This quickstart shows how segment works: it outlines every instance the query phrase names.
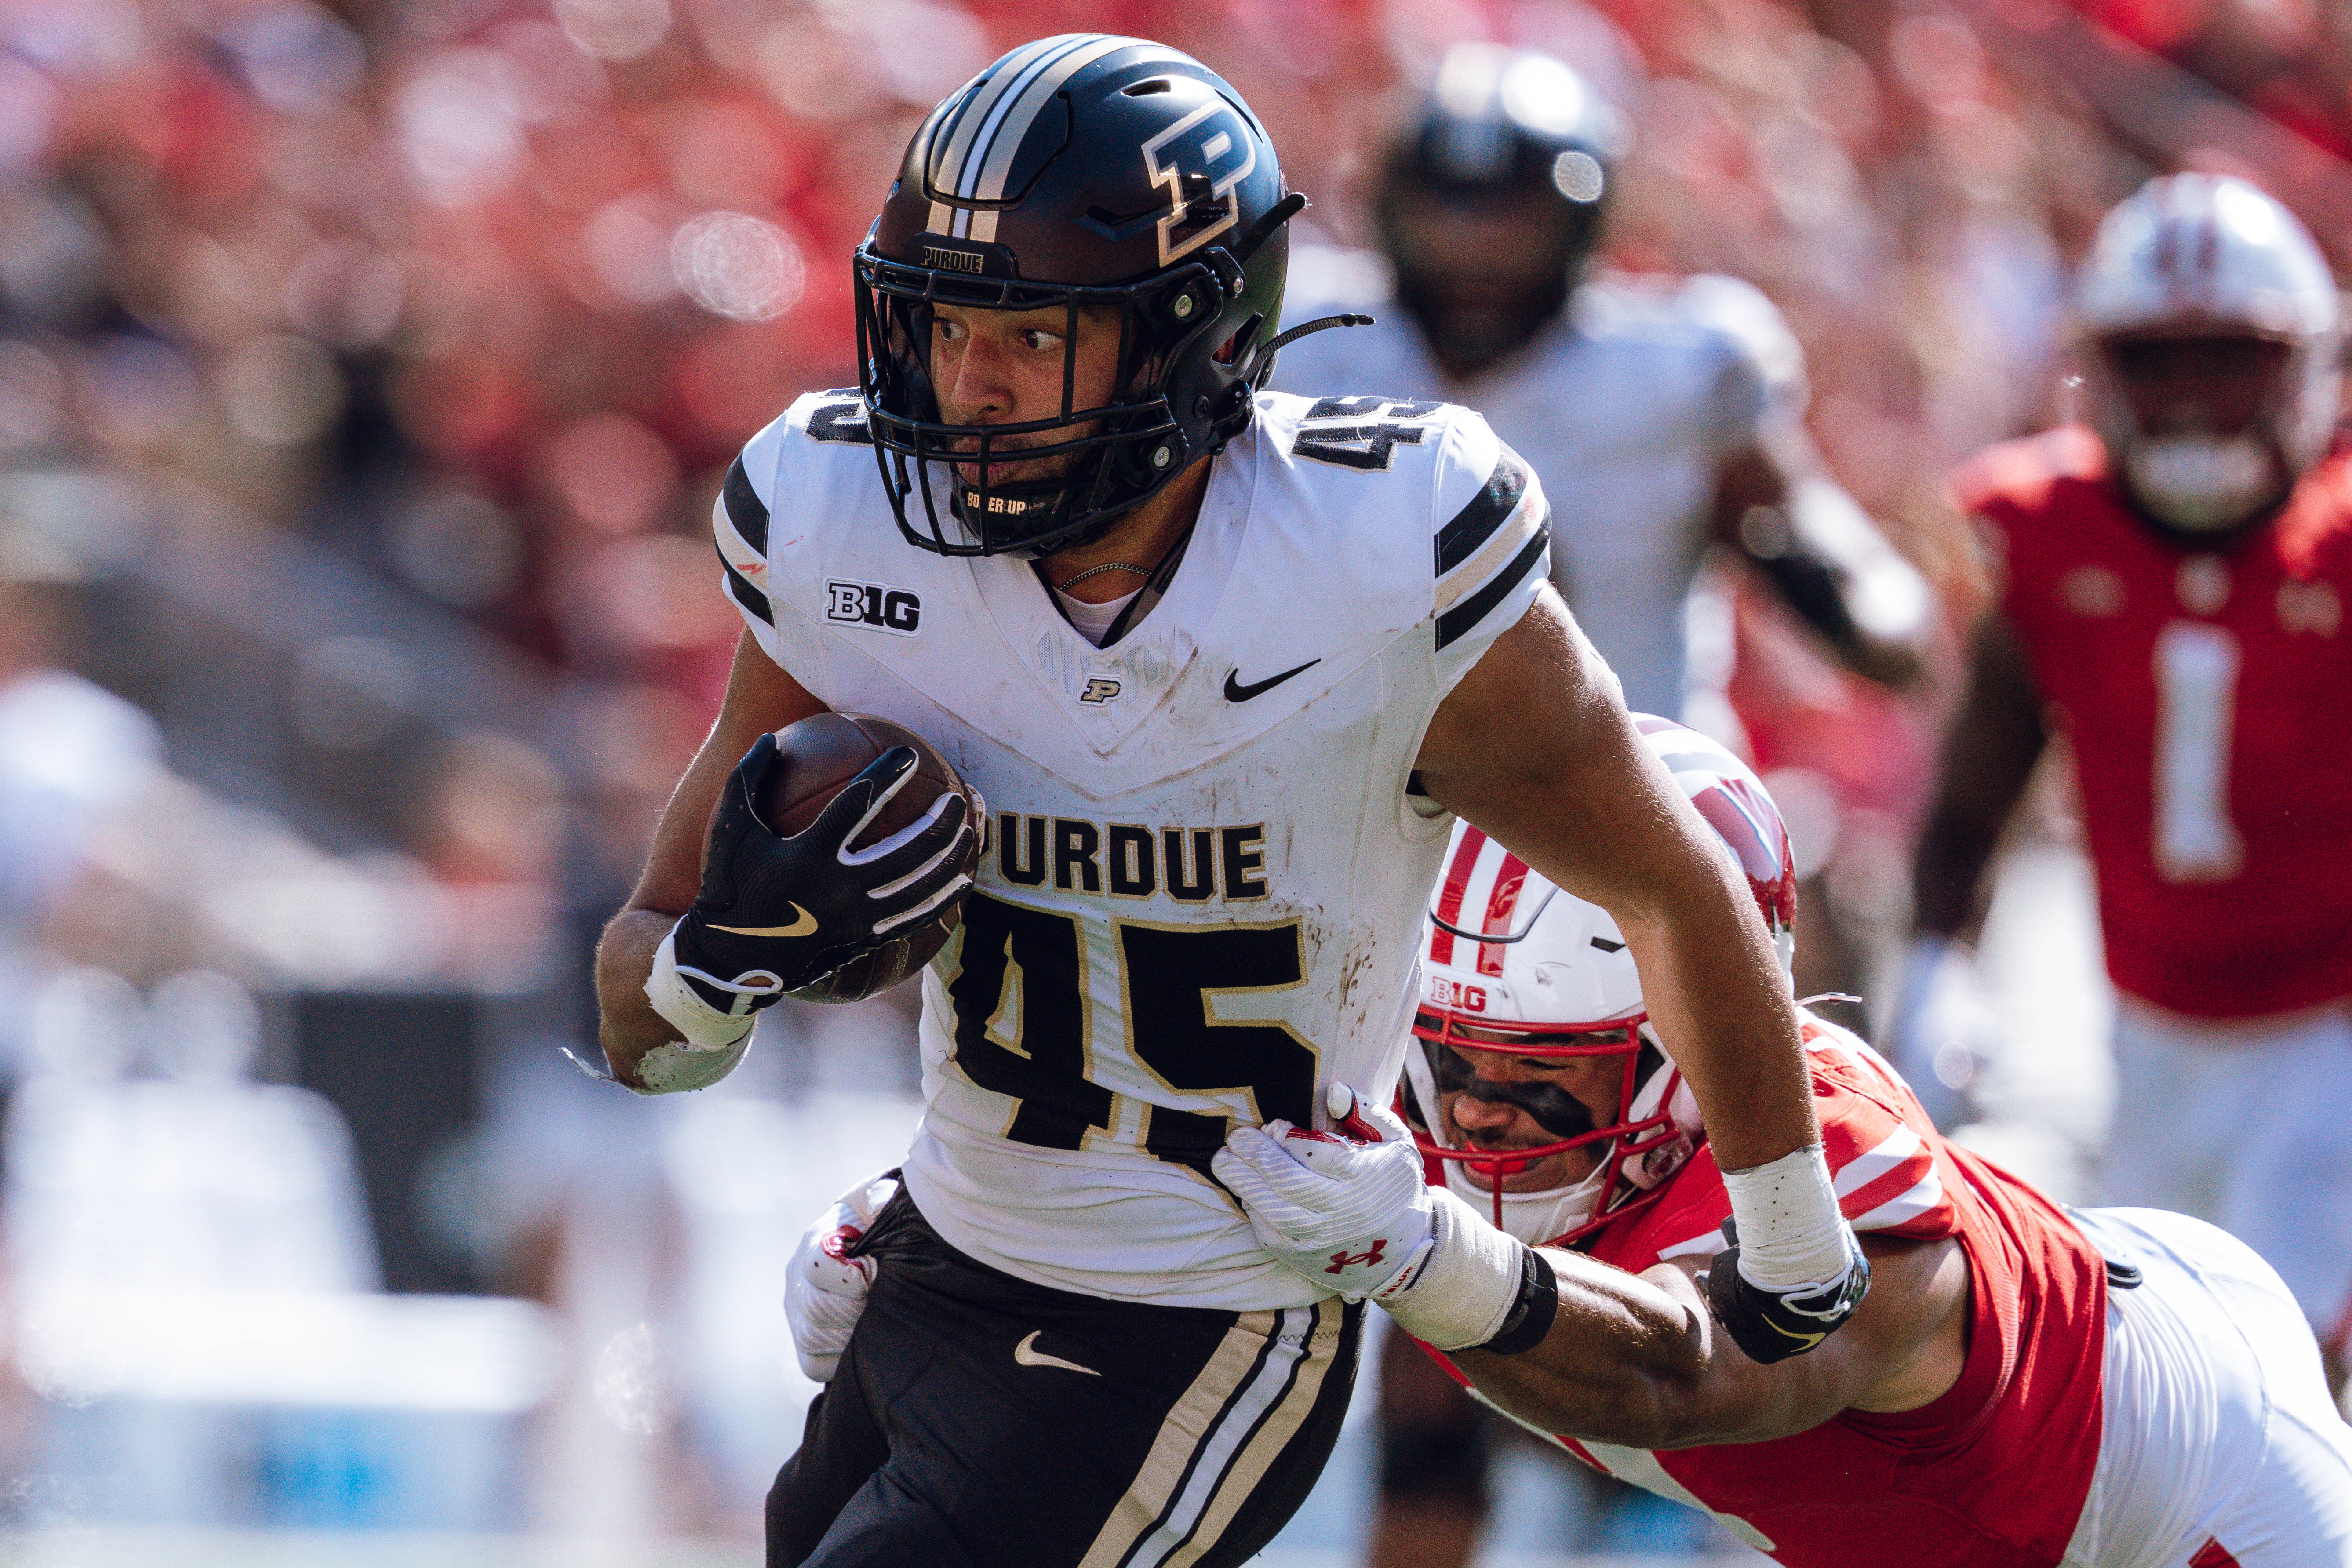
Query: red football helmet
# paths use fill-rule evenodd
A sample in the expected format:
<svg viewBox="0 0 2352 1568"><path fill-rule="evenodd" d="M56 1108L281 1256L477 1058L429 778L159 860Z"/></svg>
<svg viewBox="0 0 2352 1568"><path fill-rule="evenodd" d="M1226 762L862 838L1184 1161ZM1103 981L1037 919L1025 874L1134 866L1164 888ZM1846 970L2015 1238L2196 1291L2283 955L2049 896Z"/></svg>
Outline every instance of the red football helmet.
<svg viewBox="0 0 2352 1568"><path fill-rule="evenodd" d="M1558 889L1475 827L1458 823L1427 929L1422 994L1399 1096L1424 1157L1439 1162L1456 1194L1489 1209L1497 1226L1530 1243L1569 1244L1646 1201L1687 1160L1702 1135L1696 1100L1651 1029L1633 958L1610 914ZM1721 744L1671 721L1636 714L1635 724L1702 816L1730 847L1748 879L1786 971L1792 962L1796 879L1790 840L1779 812L1752 770ZM1604 1121L1557 1083L1496 1082L1480 1078L1463 1050L1557 1061L1612 1058L1620 1061L1613 1120ZM1515 1105L1553 1138L1526 1149L1466 1146L1447 1111L1455 1095ZM1584 1178L1535 1191L1507 1192L1505 1183L1550 1157L1597 1146L1600 1157Z"/></svg>

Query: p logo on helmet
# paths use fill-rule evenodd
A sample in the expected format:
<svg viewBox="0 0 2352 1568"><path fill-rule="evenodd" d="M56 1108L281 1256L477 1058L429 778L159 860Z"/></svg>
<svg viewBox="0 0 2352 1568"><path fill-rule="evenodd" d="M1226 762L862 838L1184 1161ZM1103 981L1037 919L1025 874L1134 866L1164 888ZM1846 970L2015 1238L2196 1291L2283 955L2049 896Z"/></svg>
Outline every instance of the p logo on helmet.
<svg viewBox="0 0 2352 1568"><path fill-rule="evenodd" d="M1172 206L1158 224L1160 265L1166 266L1236 226L1237 213L1229 195L1256 168L1256 136L1232 106L1220 100L1205 103L1144 143L1141 151L1151 182L1166 187ZM1176 233L1189 225L1191 231L1179 239Z"/></svg>

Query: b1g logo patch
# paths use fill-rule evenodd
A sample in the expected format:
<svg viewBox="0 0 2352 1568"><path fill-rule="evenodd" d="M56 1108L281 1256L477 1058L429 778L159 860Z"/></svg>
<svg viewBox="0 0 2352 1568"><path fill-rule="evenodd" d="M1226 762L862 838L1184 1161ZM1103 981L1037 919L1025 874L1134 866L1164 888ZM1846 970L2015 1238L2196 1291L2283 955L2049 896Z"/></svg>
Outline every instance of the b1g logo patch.
<svg viewBox="0 0 2352 1568"><path fill-rule="evenodd" d="M1442 977L1432 976L1430 983L1430 1000L1433 1005L1463 1012L1482 1013L1488 1007L1486 989L1477 985L1462 984Z"/></svg>
<svg viewBox="0 0 2352 1568"><path fill-rule="evenodd" d="M828 582L826 616L829 622L860 624L897 635L912 636L918 633L921 618L920 598L915 592L885 584L864 584L835 580Z"/></svg>

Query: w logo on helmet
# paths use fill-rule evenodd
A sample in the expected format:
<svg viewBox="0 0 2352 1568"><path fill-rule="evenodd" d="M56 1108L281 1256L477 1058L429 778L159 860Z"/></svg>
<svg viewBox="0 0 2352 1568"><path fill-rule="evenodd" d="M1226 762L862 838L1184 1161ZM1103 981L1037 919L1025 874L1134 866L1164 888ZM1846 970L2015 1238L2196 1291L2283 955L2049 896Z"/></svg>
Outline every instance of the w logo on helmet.
<svg viewBox="0 0 2352 1568"><path fill-rule="evenodd" d="M1352 1254L1343 1250L1333 1254L1325 1273L1337 1275L1352 1267L1375 1267L1383 1260L1385 1238L1377 1238L1366 1252Z"/></svg>
<svg viewBox="0 0 2352 1568"><path fill-rule="evenodd" d="M1163 268L1236 225L1238 205L1230 199L1233 189L1254 171L1256 162L1256 132L1230 104L1219 99L1200 107L1145 142L1141 150L1151 181L1167 188L1171 209L1158 221L1159 256ZM1197 202L1202 208L1200 226L1178 240L1174 232L1185 224Z"/></svg>

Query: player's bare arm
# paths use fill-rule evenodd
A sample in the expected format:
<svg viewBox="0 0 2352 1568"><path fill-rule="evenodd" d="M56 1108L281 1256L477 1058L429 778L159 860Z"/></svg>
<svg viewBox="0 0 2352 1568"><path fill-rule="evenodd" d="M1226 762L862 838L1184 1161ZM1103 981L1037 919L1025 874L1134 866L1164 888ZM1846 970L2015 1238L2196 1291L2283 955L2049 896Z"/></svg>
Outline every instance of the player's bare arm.
<svg viewBox="0 0 2352 1568"><path fill-rule="evenodd" d="M624 908L606 924L596 954L596 984L600 1010L600 1038L610 1069L622 1082L642 1088L638 1068L646 1053L675 1036L673 1026L653 1010L645 989L657 947L694 901L699 886L709 823L730 773L760 736L822 710L824 706L761 651L747 633L740 639L719 717L661 815L645 869Z"/></svg>
<svg viewBox="0 0 2352 1568"><path fill-rule="evenodd" d="M1737 552L1849 670L1882 685L1903 690L1919 680L1930 619L1926 584L1843 496L1830 497L1843 515L1832 519L1801 503L1789 470L1762 441L1731 451L1717 467L1711 517L1715 541Z"/></svg>
<svg viewBox="0 0 2352 1568"><path fill-rule="evenodd" d="M1985 616L1973 637L1968 686L1942 748L1937 792L1915 861L1914 926L1923 934L1943 939L1973 939L1984 911L1979 892L1986 867L2048 741L2042 703L2018 632L1997 610Z"/></svg>
<svg viewBox="0 0 2352 1568"><path fill-rule="evenodd" d="M1500 840L1539 873L1614 915L1637 959L1653 1018L1708 1114L1710 1137L1726 1169L1761 1165L1817 1142L1793 1005L1750 894L1709 831L1644 746L1619 699L1615 682L1556 595L1547 589L1517 626L1505 633L1440 707L1418 757L1422 786L1435 799Z"/></svg>
<svg viewBox="0 0 2352 1568"><path fill-rule="evenodd" d="M1925 1242L1868 1237L1862 1243L1873 1264L1872 1291L1846 1325L1814 1353L1762 1366L1738 1351L1709 1317L1697 1279L1706 1264L1682 1258L1634 1276L1578 1253L1546 1248L1559 1287L1559 1308L1549 1332L1534 1349L1516 1356L1461 1351L1454 1363L1483 1394L1519 1418L1561 1435L1652 1449L1766 1441L1808 1430L1847 1408L1883 1414L1919 1408L1943 1394L1957 1382L1966 1357L1969 1283L1966 1257L1954 1240Z"/></svg>

